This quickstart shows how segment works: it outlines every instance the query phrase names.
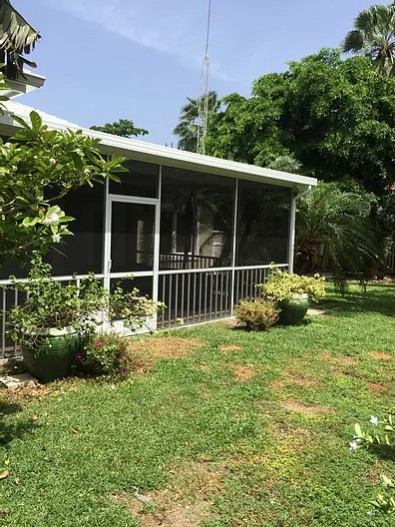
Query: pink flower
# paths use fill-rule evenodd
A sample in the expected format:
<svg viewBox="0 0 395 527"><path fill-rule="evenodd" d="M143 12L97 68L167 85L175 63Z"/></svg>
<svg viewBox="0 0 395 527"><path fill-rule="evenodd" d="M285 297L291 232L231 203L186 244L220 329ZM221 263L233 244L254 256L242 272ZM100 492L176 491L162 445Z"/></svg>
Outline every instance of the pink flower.
<svg viewBox="0 0 395 527"><path fill-rule="evenodd" d="M118 358L121 360L125 360L125 355L122 355Z"/></svg>
<svg viewBox="0 0 395 527"><path fill-rule="evenodd" d="M82 354L81 355L80 353L76 355L75 360L79 361L83 361L84 358Z"/></svg>
<svg viewBox="0 0 395 527"><path fill-rule="evenodd" d="M105 346L108 344L107 340L104 340L103 343L104 347Z"/></svg>
<svg viewBox="0 0 395 527"><path fill-rule="evenodd" d="M96 343L96 347L100 347L101 344L100 341L96 341L95 345Z"/></svg>
<svg viewBox="0 0 395 527"><path fill-rule="evenodd" d="M125 370L125 368L121 367L120 369L119 367L119 372L120 374L124 374Z"/></svg>

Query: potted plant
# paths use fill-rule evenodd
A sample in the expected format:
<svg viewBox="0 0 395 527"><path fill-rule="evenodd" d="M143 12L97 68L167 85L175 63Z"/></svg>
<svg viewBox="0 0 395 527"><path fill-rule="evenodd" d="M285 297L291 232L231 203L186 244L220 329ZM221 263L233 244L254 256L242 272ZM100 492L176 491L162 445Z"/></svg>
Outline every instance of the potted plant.
<svg viewBox="0 0 395 527"><path fill-rule="evenodd" d="M260 285L266 298L276 303L281 310L280 317L281 322L286 324L297 325L301 324L307 312L309 305L309 301L319 301L325 294L325 278L316 273L314 276L302 276L290 273L274 268L265 283Z"/></svg>
<svg viewBox="0 0 395 527"><path fill-rule="evenodd" d="M18 280L13 277L13 282L24 295L24 301L11 310L8 321L9 332L12 338L20 343L25 364L29 372L41 381L45 382L66 376L76 354L81 347L85 336L97 325L97 313L106 307L106 293L99 282L93 275L80 283L79 287L75 284L67 284L54 280L51 275L52 267L48 264L44 263L40 255L36 254L31 263L31 267L27 280Z"/></svg>
<svg viewBox="0 0 395 527"><path fill-rule="evenodd" d="M18 280L14 278L13 282L25 296L25 300L10 311L8 323L10 337L20 343L25 364L29 372L41 381L46 382L67 376L75 357L82 349L83 344L97 328L104 318L111 324L115 319L121 319L127 327L133 330L144 325L145 319L162 308L162 304L156 303L145 297L139 297L137 289L124 293L120 287L111 295L93 273L79 283L66 284L53 279L51 265L44 263L40 255L36 255L31 264L31 269L27 280Z"/></svg>

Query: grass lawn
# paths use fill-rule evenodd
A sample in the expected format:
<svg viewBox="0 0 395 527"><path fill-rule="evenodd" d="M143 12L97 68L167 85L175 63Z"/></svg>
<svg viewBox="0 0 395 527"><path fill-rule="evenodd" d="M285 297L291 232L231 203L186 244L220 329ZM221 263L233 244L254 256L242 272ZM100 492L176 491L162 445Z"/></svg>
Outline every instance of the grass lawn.
<svg viewBox="0 0 395 527"><path fill-rule="evenodd" d="M395 290L394 286L369 287L366 295L356 288L342 300L332 294L321 304L328 314L309 318L303 327L275 327L265 333L248 333L223 322L169 332L132 342L136 356L136 372L124 382L70 380L13 395L1 391L2 462L11 474L0 482L0 517L3 526L34 527L94 526L259 527L388 526L395 518L369 514L380 473L392 474L394 462L365 451L351 453L348 448L355 422L367 423L371 415L384 415L395 403Z"/></svg>

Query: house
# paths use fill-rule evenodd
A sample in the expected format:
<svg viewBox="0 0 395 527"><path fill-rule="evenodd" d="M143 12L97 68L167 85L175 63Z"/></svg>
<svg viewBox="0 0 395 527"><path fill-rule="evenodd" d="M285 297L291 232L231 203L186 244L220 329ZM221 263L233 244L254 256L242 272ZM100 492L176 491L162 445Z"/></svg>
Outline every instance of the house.
<svg viewBox="0 0 395 527"><path fill-rule="evenodd" d="M99 139L103 154L125 156L129 173L122 176L122 183L107 181L105 185L82 188L67 195L60 206L76 219L72 226L75 237L69 237L62 249L66 257L53 253L49 257L58 280L77 280L93 270L108 289L121 282L124 287L137 287L140 292L165 303L167 308L154 324L154 328L174 326L181 321L188 324L232 316L233 305L243 298L256 296L255 285L264 281L272 262L291 271L293 267L295 217L297 193L317 184L315 179L202 155L85 129L84 133ZM0 134L7 137L19 127L12 117L17 116L27 119L32 109L10 99L0 120ZM77 125L39 111L44 123L52 130L82 129ZM16 298L14 293L3 291L2 310ZM10 269L4 269L1 284L5 286ZM2 350L5 350L4 326L0 332Z"/></svg>

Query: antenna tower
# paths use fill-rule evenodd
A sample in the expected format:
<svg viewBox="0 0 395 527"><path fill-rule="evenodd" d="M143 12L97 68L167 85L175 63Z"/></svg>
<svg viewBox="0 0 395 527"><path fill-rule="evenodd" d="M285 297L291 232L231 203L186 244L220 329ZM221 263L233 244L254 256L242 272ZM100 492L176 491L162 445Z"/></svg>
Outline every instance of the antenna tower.
<svg viewBox="0 0 395 527"><path fill-rule="evenodd" d="M210 36L211 24L212 0L208 0L208 10L207 23L206 42L205 53L202 66L201 77L201 86L200 95L198 99L198 111L197 134L197 152L204 155L206 151L206 143L207 129L209 110L209 99L208 101L209 89L210 61L209 54Z"/></svg>

